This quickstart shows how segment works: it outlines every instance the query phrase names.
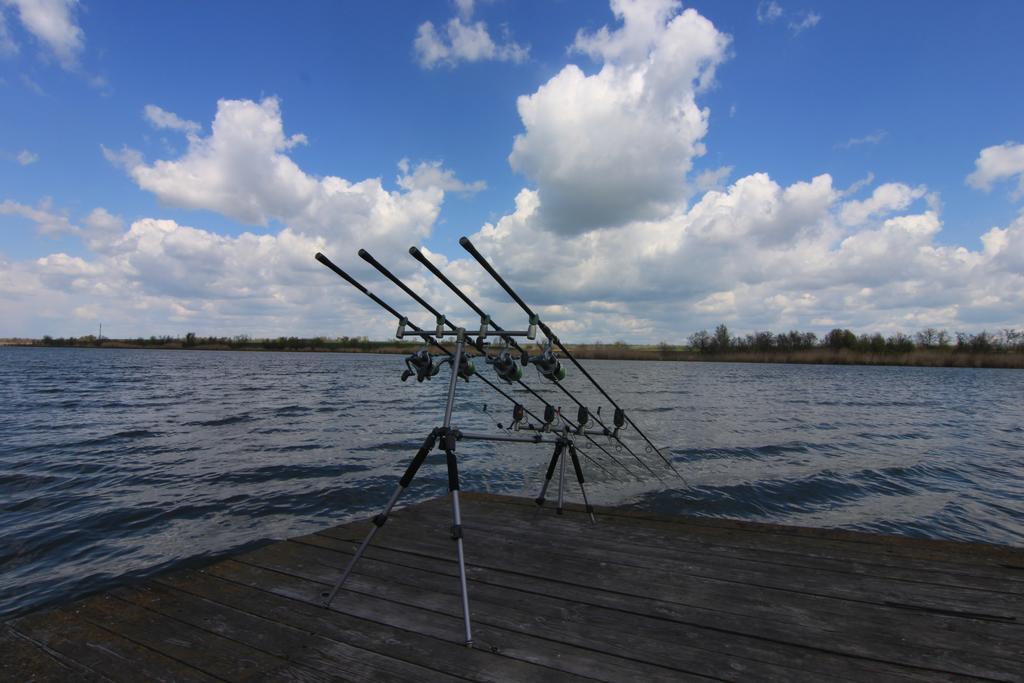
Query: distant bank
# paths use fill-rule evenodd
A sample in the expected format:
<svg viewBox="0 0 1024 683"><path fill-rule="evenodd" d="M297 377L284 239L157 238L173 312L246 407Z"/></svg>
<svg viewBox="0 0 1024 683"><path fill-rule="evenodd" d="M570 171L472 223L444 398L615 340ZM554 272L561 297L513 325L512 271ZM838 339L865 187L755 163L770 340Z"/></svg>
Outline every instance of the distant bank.
<svg viewBox="0 0 1024 683"><path fill-rule="evenodd" d="M998 348L974 349L963 344L928 347L908 344L895 348L853 348L831 346L827 335L822 343L804 348L752 348L736 343L724 349L662 343L655 345L630 345L622 342L567 345L574 356L583 359L665 361L917 366L932 367L1024 368L1024 345ZM203 338L189 335L184 338L162 337L127 339L99 339L95 337L27 339L0 339L0 346L49 347L96 347L112 349L135 349L264 351L409 354L420 347L418 342L374 341L363 338L311 338L283 337L272 339L230 338Z"/></svg>

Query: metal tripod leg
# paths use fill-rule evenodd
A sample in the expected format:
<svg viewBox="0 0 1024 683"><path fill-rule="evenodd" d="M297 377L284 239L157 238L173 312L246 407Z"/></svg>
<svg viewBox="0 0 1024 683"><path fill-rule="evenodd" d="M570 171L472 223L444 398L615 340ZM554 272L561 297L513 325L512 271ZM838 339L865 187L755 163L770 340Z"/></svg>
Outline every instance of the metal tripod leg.
<svg viewBox="0 0 1024 683"><path fill-rule="evenodd" d="M597 523L593 512L593 508L589 503L584 485L584 478L580 462L574 444L569 444L569 452L575 471L576 475L584 500L586 511L589 515L592 523Z"/></svg>
<svg viewBox="0 0 1024 683"><path fill-rule="evenodd" d="M546 473L545 480L539 495L535 500L536 504L540 507L544 506L546 492L549 486L553 476L555 468L562 453L565 445L559 440L556 445Z"/></svg>
<svg viewBox="0 0 1024 683"><path fill-rule="evenodd" d="M389 514L400 496L409 485L427 456L436 444L438 435L436 428L428 436L408 467L383 512L375 517L371 529L360 545L339 579L331 591L325 591L321 595L324 599L322 606L326 608L329 607L335 596L345 582L377 532L386 522Z"/></svg>
<svg viewBox="0 0 1024 683"><path fill-rule="evenodd" d="M468 647L472 647L472 635L467 582L466 576L459 496L459 478L456 457L454 451L446 448L446 457L448 470L449 488L451 494L453 510L453 525L451 529L451 537L456 541L465 631L465 643Z"/></svg>
<svg viewBox="0 0 1024 683"><path fill-rule="evenodd" d="M563 514L564 493L565 479L566 458L563 457L560 464L559 471L558 496L556 510L556 514L561 515Z"/></svg>

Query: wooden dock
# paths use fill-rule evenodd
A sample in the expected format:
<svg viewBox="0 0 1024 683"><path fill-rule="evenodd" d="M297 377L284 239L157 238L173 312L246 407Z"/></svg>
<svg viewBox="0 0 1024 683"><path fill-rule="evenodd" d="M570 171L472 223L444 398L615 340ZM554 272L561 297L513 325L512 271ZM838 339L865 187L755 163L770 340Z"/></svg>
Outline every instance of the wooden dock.
<svg viewBox="0 0 1024 683"><path fill-rule="evenodd" d="M447 497L395 512L329 611L318 606L321 594L335 579L369 526L365 520L271 545L195 570L176 571L69 604L24 615L3 623L0 638L0 681L99 680L133 681L290 680L669 681L714 679L739 681L906 680L1024 680L1024 549L934 541L699 518L673 518L602 508L595 526L574 506L561 517L524 499L464 493L463 513L475 647L465 648Z"/></svg>

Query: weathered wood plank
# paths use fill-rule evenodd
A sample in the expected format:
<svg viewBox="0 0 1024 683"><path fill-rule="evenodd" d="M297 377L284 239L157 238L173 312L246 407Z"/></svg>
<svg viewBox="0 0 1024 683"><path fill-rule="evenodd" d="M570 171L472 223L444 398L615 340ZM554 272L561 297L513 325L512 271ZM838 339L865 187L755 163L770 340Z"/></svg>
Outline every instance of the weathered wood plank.
<svg viewBox="0 0 1024 683"><path fill-rule="evenodd" d="M21 634L5 624L0 629L0 674L0 680L30 683L55 680L77 682L108 680L96 674Z"/></svg>
<svg viewBox="0 0 1024 683"><path fill-rule="evenodd" d="M470 680L494 682L512 680L553 680L554 672L493 655L485 650L468 648L462 645L412 631L396 628L312 604L323 587L239 563L223 562L203 570L176 573L160 581L237 609L244 610L273 622L307 630L332 641L360 650L371 664L390 659L425 669L429 669Z"/></svg>
<svg viewBox="0 0 1024 683"><path fill-rule="evenodd" d="M806 626L827 632L835 630L834 623L856 623L859 618L884 635L886 625L893 626L893 633L954 634L945 641L940 637L938 645L971 648L979 646L970 640L970 635L1000 637L1007 632L1001 622L968 623L949 615L920 612L911 613L888 605L846 601L840 597L821 596L790 590L777 591L757 584L748 587L701 576L692 577L682 590L667 587L645 573L640 581L635 568L618 568L602 560L579 560L577 537L560 538L555 544L517 542L513 539L481 539L480 544L467 543L474 563L497 569L507 568L506 558L518 552L516 566L517 572L558 579L566 569L587 577L590 588L657 599L687 607L703 608L747 615L772 622L781 621L792 626ZM448 559L424 538L438 535L423 532L420 515L389 524L387 533L378 534L377 546L432 554L443 559ZM1024 646L1014 640L1002 656L1021 657L1024 653ZM361 534L330 530L317 535L333 538L340 536L357 537ZM791 572L790 581L798 586L802 577ZM600 574L594 574L594 567L608 568ZM522 552L524 548L532 549L530 553ZM560 519L551 523L562 524Z"/></svg>
<svg viewBox="0 0 1024 683"><path fill-rule="evenodd" d="M664 681L688 680L684 673L628 658L613 656L585 645L566 642L553 642L543 635L543 622L534 616L519 613L498 615L485 607L474 612L474 642L480 641L493 652L577 675L605 681L635 680ZM397 624L409 619L412 614L431 615L432 622L442 619L450 625L447 632L449 636L461 633L461 608L458 595L436 594L427 596L422 589L384 580L374 584L376 590L351 591L336 600L335 608L348 611L356 604L374 604L378 613L390 612L388 623ZM335 568L300 557L293 547L284 553L274 550L279 546L268 546L265 553L248 553L237 560L259 568L289 575L327 587L338 573ZM527 620L532 628L522 628L522 621L514 621L515 617ZM358 586L360 579L352 577Z"/></svg>
<svg viewBox="0 0 1024 683"><path fill-rule="evenodd" d="M254 604L253 609L272 609L280 618L291 617L316 626L319 633L376 651L381 648L394 656L471 680L494 682L516 680L543 681L581 681L587 678L572 675L560 670L538 665L509 656L515 649L500 650L487 629L474 631L475 647L471 649L458 642L462 627L461 620L364 596L358 596L335 605L329 610L319 607L321 593L326 585L232 560L228 560L207 568L204 573L228 583L257 588L267 593L266 601ZM225 596L230 591L218 586Z"/></svg>
<svg viewBox="0 0 1024 683"><path fill-rule="evenodd" d="M849 551L823 554L819 545L812 541L802 541L786 548L765 544L763 538L681 531L674 533L654 531L629 517L602 515L602 524L591 525L589 519L578 514L558 516L559 525L582 532L586 528L588 543L597 547L601 542L621 545L624 532L628 532L631 545L643 548L645 557L659 557L666 553L686 553L697 560L707 557L708 562L769 563L792 567L806 567L844 574L865 575L915 583L926 583L1019 595L1024 588L1024 572L998 567L956 564L952 565L904 559L885 563L876 555ZM507 507L489 500L470 497L466 507L472 514L482 510L488 514L487 524L500 523L503 531L510 527L536 527L537 521L552 517L550 508L537 514L510 514ZM424 513L443 514L436 506L423 506ZM492 519L491 514L498 514L500 519ZM473 522L473 514L466 521Z"/></svg>
<svg viewBox="0 0 1024 683"><path fill-rule="evenodd" d="M12 628L98 675L111 680L132 683L140 680L177 681L208 683L217 679L196 668L161 654L95 624L71 606L32 613L8 622Z"/></svg>
<svg viewBox="0 0 1024 683"><path fill-rule="evenodd" d="M598 509L600 523L592 526L574 503L562 517L521 498L465 493L462 501L475 648L464 647L461 603L447 497L396 511L328 610L320 605L321 595L337 578L370 525L360 521L261 548L198 570L177 571L74 603L9 620L0 631L0 680L214 680L543 681L809 680L1024 681L1024 549L702 518L673 518L634 511Z"/></svg>
<svg viewBox="0 0 1024 683"><path fill-rule="evenodd" d="M481 571L479 565L480 558L470 554L471 600L486 590L480 585L511 586L542 597L531 600L531 611L563 597L573 601L571 610L588 616L582 620L589 624L600 620L588 611L588 606L606 607L627 614L656 617L661 620L657 625L641 626L625 616L620 620L620 628L629 629L631 625L647 637L658 641L658 635L679 626L676 644L697 641L720 657L741 655L763 661L798 662L803 669L830 672L829 655L842 661L841 670L855 669L934 680L965 665L974 665L970 673L961 670L961 675L975 675L986 670L998 676L1021 667L1018 662L1000 662L989 651L977 656L968 652L957 654L934 644L916 646L904 636L890 637L874 635L872 622L850 626L839 615L834 622L808 625L798 622L778 624L767 620L725 613L688 609L671 609L662 596L652 599L587 586L586 568L567 568L554 557L551 564L559 568L547 571L545 579L533 575L532 570L503 572L500 566ZM365 570L376 576L401 576L401 566L421 567L429 562L430 545L414 547L415 554L408 551L415 540L398 541L405 551L370 550L366 560L384 558L395 564L395 570L380 566ZM454 591L455 564L439 559L430 569L448 576L430 591ZM941 668L948 659L952 668L947 671ZM636 582L643 583L644 576L636 576Z"/></svg>
<svg viewBox="0 0 1024 683"><path fill-rule="evenodd" d="M485 537L499 525L502 531L496 542L512 543L511 538L545 550L571 547L575 556L586 560L669 571L674 575L683 574L770 588L794 590L810 594L876 604L909 604L939 613L959 613L975 618L1024 623L1024 584L1015 592L1010 590L994 591L936 583L887 578L861 573L836 572L819 567L805 568L768 562L737 562L678 551L668 538L656 548L637 544L637 538L630 530L607 525L601 530L558 519L538 518L529 522L519 519L500 520L474 516L470 507L464 517L464 526L471 531L475 530ZM441 516L417 515L413 522L430 527L440 533L445 521Z"/></svg>
<svg viewBox="0 0 1024 683"><path fill-rule="evenodd" d="M471 602L479 620L523 631L558 642L598 648L605 652L724 680L819 680L822 674L843 678L852 671L914 678L913 672L881 663L855 661L842 657L718 630L698 628L643 613L589 604L564 597L558 587L546 593L517 590L480 581L475 576L471 584ZM402 555L405 564L390 564L367 557L357 568L345 590L378 594L448 612L456 612L460 603L454 564L440 568L437 561L408 553ZM917 680L938 680L935 673L917 676ZM399 586L381 586L384 579ZM330 564L330 555L319 558ZM316 572L315 564L304 571Z"/></svg>
<svg viewBox="0 0 1024 683"><path fill-rule="evenodd" d="M769 546L790 541L811 540L814 547L834 548L842 552L863 553L880 557L921 559L947 564L987 565L999 568L1009 566L1024 570L1024 549L1006 546L907 537L837 529L826 529L706 517L686 516L673 517L619 508L600 508L598 513L624 521L634 520L646 528L669 531L693 529L703 534L718 532L749 536L761 535L763 545ZM530 499L492 494L467 492L462 499L468 501L491 502L531 509L534 504ZM579 503L567 503L566 508L579 513L584 511ZM442 499L435 499L431 504L443 504Z"/></svg>
<svg viewBox="0 0 1024 683"><path fill-rule="evenodd" d="M297 667L307 667L325 674L332 680L362 681L366 680L393 681L419 680L426 682L456 680L425 668L414 666L324 638L314 633L270 620L199 597L158 580L141 587L123 588L111 592L115 596L151 610L289 661ZM260 595L254 594L249 599L259 599Z"/></svg>

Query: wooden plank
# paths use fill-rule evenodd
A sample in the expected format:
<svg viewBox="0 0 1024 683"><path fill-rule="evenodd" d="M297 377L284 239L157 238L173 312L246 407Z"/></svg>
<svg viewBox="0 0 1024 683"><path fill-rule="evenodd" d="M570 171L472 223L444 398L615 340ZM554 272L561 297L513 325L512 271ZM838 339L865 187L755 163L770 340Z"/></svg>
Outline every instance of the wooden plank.
<svg viewBox="0 0 1024 683"><path fill-rule="evenodd" d="M295 668L309 668L322 673L332 680L361 681L370 679L382 681L406 681L412 679L426 682L456 680L424 668L411 666L399 661L378 657L371 664L369 656L361 650L322 638L315 634L271 621L190 594L157 582L152 582L145 586L117 589L112 595L169 617L288 661Z"/></svg>
<svg viewBox="0 0 1024 683"><path fill-rule="evenodd" d="M702 604L720 609L734 609L736 602L762 606L760 618L727 618L713 614L712 625L757 637L764 637L796 645L812 643L814 647L851 655L934 669L944 665L969 676L988 671L997 676L1020 667L1019 661L1000 661L1019 652L1018 641L1001 630L996 638L966 630L950 634L936 623L942 618L931 615L906 615L887 607L870 613L859 623L848 615L851 607L838 600L831 618L821 619L821 603L826 599L806 598L800 609L791 610L792 623L775 625L769 617L780 610L780 597L764 597L762 590L742 592L734 587L712 593L709 600L707 587L686 591L687 600L704 600ZM518 573L560 579L562 591L579 583L603 599L606 595L625 594L650 599L647 609L660 616L693 620L692 610L670 608L677 599L678 589L668 589L645 576L625 574L616 578L595 574L593 565L557 556L538 561L532 557L519 556L516 561ZM396 548L424 553L435 552L429 543L421 542L423 531L417 528L398 541ZM490 568L498 570L508 566L509 551L500 549L488 563ZM383 544L400 528L397 518L385 533L377 535ZM907 622L930 620L933 629L907 629ZM470 562L479 565L481 558L471 543L468 550ZM700 620L707 622L710 614L704 613ZM576 600L587 600L586 595L577 595ZM480 544L485 553L491 544ZM931 641L938 639L945 648ZM983 654L972 654L970 650L977 650ZM993 657L1001 651L1004 657Z"/></svg>
<svg viewBox="0 0 1024 683"><path fill-rule="evenodd" d="M910 614L886 604L852 603L838 597L819 596L790 590L779 592L756 583L744 589L742 584L716 581L714 577L693 577L683 591L667 589L660 583L650 581L638 582L627 575L597 584L592 587L663 599L691 607L718 608L776 621L804 622L816 615L844 622L854 620L860 615L877 629L891 623L902 630L955 632L964 628L964 621L948 615L923 612ZM517 565L521 570L540 575L549 574L546 566L575 567L584 572L595 566L608 567L610 573L615 567L599 557L581 561L579 557L586 549L579 546L585 535L561 537L557 529L550 534L555 541L550 543L544 538L526 543L510 538L488 538L481 547L493 567L504 567L503 558L518 552ZM426 532L422 515L389 525L387 533L378 535L378 546L391 547L390 543L397 542L396 549L418 548L420 552L433 552L432 546L422 540L438 534ZM969 632L981 634L1004 634L998 622L969 624ZM339 536L358 537L358 532L342 533L336 529L320 535L335 538ZM546 559L537 560L538 553L522 554L523 548L537 548ZM1024 653L1024 646L1017 646L1005 656L1017 657ZM787 575L792 583L798 585L803 576L790 571ZM827 622L809 624L815 628L830 630ZM501 535L515 537L508 532L507 521ZM970 646L957 636L953 640L964 646ZM478 549L470 541L469 546L475 553ZM563 520L559 519L551 522L561 526Z"/></svg>
<svg viewBox="0 0 1024 683"><path fill-rule="evenodd" d="M626 658L610 656L599 650L567 643L554 643L542 636L532 634L543 625L531 616L525 617L534 625L532 630L512 627L503 619L491 620L492 610L474 610L474 642L481 640L486 648L501 654L581 676L607 681L635 680L670 681L695 679L670 669ZM433 622L443 619L450 624L448 636L461 633L462 613L458 595L427 594L421 590L383 580L373 591L348 592L343 600L336 600L338 609L351 609L354 603L376 602L378 612L390 611L392 620L408 619L413 612L431 616ZM295 544L282 552L279 546L266 546L267 554L248 553L239 557L238 561L278 573L283 573L325 586L337 575L337 569L313 561L307 563L296 552Z"/></svg>
<svg viewBox="0 0 1024 683"><path fill-rule="evenodd" d="M766 562L754 563L738 563L679 552L665 541L658 552L645 545L637 545L635 535L621 529L616 541L614 528L597 531L592 527L575 527L560 520L538 520L530 522L518 519L505 519L500 542L515 536L523 542L555 549L572 545L574 555L581 558L652 569L660 567L673 575L683 574L770 588L797 590L810 594L878 604L912 604L926 611L930 609L938 613L958 613L975 618L1009 622L1024 621L1024 585L1017 591L993 591L938 583L900 580L860 573L837 572L818 567L812 569ZM465 514L464 527L486 534L496 526L495 520L486 519L479 521L470 514ZM421 516L415 521L424 525L429 519ZM444 520L435 520L436 529Z"/></svg>
<svg viewBox="0 0 1024 683"><path fill-rule="evenodd" d="M258 588L267 593L265 603L252 605L254 609L272 609L283 618L299 618L316 626L318 633L348 642L356 641L363 648L378 651L382 643L389 654L471 680L494 682L520 680L552 682L589 680L556 669L521 661L491 643L487 629L474 631L475 646L471 649L457 642L456 634L461 633L462 621L422 610L407 608L382 600L357 596L327 610L318 606L325 585L228 559L208 568L203 572L229 583Z"/></svg>
<svg viewBox="0 0 1024 683"><path fill-rule="evenodd" d="M40 681L67 681L76 683L107 680L25 636L18 633L9 626L3 625L0 629L0 669L0 680L33 683Z"/></svg>
<svg viewBox="0 0 1024 683"><path fill-rule="evenodd" d="M103 678L130 683L144 680L209 683L217 679L193 667L149 649L91 622L72 606L31 613L8 622L13 629Z"/></svg>
<svg viewBox="0 0 1024 683"><path fill-rule="evenodd" d="M867 680L951 681L973 679L1024 682L1024 550L704 518L674 518L633 511L599 508L600 524L592 526L575 504L560 518L525 499L466 493L462 501L475 648L464 647L461 603L447 497L396 511L329 610L320 606L321 595L337 578L370 525L362 521L261 548L199 570L185 570L8 621L0 632L0 680L349 680L486 681Z"/></svg>
<svg viewBox="0 0 1024 683"><path fill-rule="evenodd" d="M765 546L796 540L812 540L814 547L842 549L841 552L857 552L893 558L915 558L947 564L983 565L1024 569L1024 549L1007 546L928 539L836 529L827 529L683 515L677 517L624 509L603 507L598 509L599 514L625 522L632 520L647 528L667 531L692 529L697 533L711 535L718 532L749 536L759 534L769 537L764 540ZM534 505L530 499L492 494L466 492L462 499L468 502L489 502L529 508ZM582 513L583 507L577 503L568 503L565 508Z"/></svg>
<svg viewBox="0 0 1024 683"><path fill-rule="evenodd" d="M858 671L875 676L883 673L891 677L915 678L915 674L902 668L869 662L864 663L804 648L675 623L640 613L596 606L564 598L556 593L542 594L514 590L473 580L471 584L471 603L476 621L520 630L558 642L597 648L604 652L637 659L723 680L820 680L823 673L842 678ZM450 612L459 610L459 596L453 563L451 573L386 563L366 557L358 566L341 596L347 597L347 591L379 594L386 593L389 598ZM294 557L279 559L264 556L260 562L273 562L279 569L296 570ZM430 565L432 561L408 553L406 561L418 565ZM942 677L930 672L916 680L938 680ZM382 586L383 577L398 586ZM316 572L315 564L311 564L303 572ZM323 564L334 564L327 555Z"/></svg>
<svg viewBox="0 0 1024 683"><path fill-rule="evenodd" d="M764 543L763 539L691 533L659 533L632 522L630 518L602 517L602 523L593 526L587 518L575 514L558 517L559 525L587 534L588 543L596 547L601 542L621 545L624 534L628 534L630 545L642 547L646 557L659 557L666 553L684 553L698 561L705 557L714 562L732 560L737 563L749 562L778 564L783 566L812 568L843 574L866 575L916 583L926 583L1019 595L1024 588L1024 573L1003 567L991 568L975 565L940 565L934 562L906 561L885 563L859 552L823 554L818 551L819 546L812 542L803 542L786 550ZM496 523L489 516L494 513L501 515L501 527L504 531L509 525L535 527L537 523L533 513L508 515L508 507L501 508L501 504L471 498L466 507L469 523L481 509L488 514L487 524ZM551 517L549 508L541 513L541 519ZM439 510L424 507L424 512L440 514Z"/></svg>
<svg viewBox="0 0 1024 683"><path fill-rule="evenodd" d="M104 594L77 603L76 610L84 616L107 629L151 650L183 663L187 663L218 679L230 681L243 681L271 673L280 680L309 681L323 681L329 678L308 670L296 670L285 660L171 619L108 594Z"/></svg>

